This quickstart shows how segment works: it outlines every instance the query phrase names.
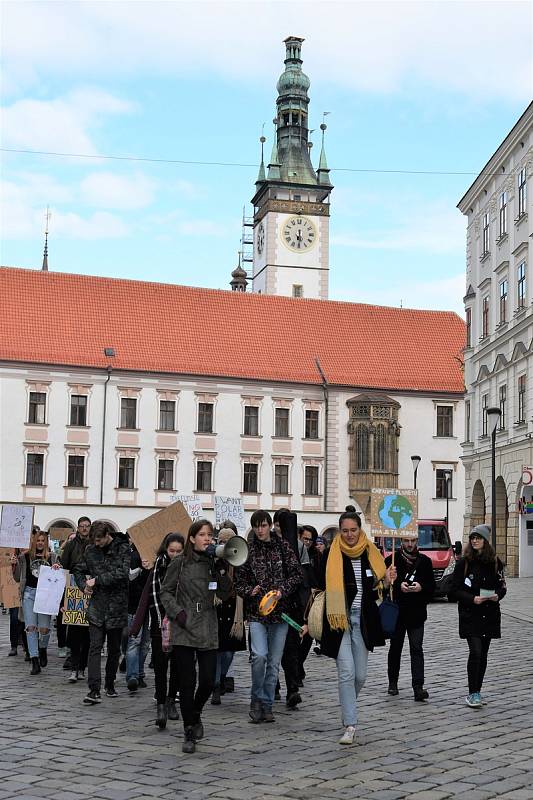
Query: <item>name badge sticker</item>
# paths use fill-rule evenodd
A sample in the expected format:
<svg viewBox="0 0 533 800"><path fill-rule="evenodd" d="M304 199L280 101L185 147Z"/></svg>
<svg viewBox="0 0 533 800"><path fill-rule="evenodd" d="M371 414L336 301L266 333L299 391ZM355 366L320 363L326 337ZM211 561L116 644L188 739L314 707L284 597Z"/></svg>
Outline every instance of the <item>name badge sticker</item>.
<svg viewBox="0 0 533 800"><path fill-rule="evenodd" d="M368 569L366 571L366 576L369 577L373 577L373 575L372 570Z"/></svg>
<svg viewBox="0 0 533 800"><path fill-rule="evenodd" d="M466 586L470 587L472 586L472 582L471 582L470 578L466 577L464 582Z"/></svg>
<svg viewBox="0 0 533 800"><path fill-rule="evenodd" d="M210 581L208 587L209 590L216 590L217 588L217 581Z"/></svg>

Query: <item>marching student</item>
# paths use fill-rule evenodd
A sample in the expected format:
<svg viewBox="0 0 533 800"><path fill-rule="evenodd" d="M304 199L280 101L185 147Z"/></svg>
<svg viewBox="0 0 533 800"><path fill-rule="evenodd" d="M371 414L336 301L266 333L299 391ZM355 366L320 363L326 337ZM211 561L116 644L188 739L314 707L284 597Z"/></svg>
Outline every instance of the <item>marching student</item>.
<svg viewBox="0 0 533 800"><path fill-rule="evenodd" d="M501 621L500 602L506 594L506 588L503 564L496 555L490 543L491 528L486 525L477 525L472 530L462 557L456 564L453 576L453 586L452 593L458 601L459 627L459 637L467 640L469 651L467 667L469 693L465 701L469 707L478 709L487 702L480 696L486 670L488 653L492 639L501 638Z"/></svg>
<svg viewBox="0 0 533 800"><path fill-rule="evenodd" d="M68 625L67 642L70 649L70 662L71 670L68 681L74 683L85 678L85 672L87 665L90 640L88 625ZM78 519L76 534L65 543L59 557L62 567L72 573L75 565L84 558L85 550L89 543L89 534L91 526L91 521L87 516L83 516Z"/></svg>

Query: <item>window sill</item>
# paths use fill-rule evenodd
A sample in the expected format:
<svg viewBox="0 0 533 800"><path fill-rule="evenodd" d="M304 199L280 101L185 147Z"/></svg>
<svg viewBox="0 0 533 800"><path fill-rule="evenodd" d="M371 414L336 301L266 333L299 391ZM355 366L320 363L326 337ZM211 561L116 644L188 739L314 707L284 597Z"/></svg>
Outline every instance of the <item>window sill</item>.
<svg viewBox="0 0 533 800"><path fill-rule="evenodd" d="M31 484L23 483L22 486L24 488L47 488L47 485L45 484Z"/></svg>
<svg viewBox="0 0 533 800"><path fill-rule="evenodd" d="M177 489L174 487L170 488L164 487L158 487L160 488L155 488L155 490L153 491L160 492L177 492Z"/></svg>
<svg viewBox="0 0 533 800"><path fill-rule="evenodd" d="M29 421L24 424L27 426L31 426L43 428L41 427L49 427L49 423L45 423L29 422Z"/></svg>
<svg viewBox="0 0 533 800"><path fill-rule="evenodd" d="M528 215L528 213L527 212L523 212L520 214L514 220L514 222L515 226L519 226L525 218L526 220Z"/></svg>
<svg viewBox="0 0 533 800"><path fill-rule="evenodd" d="M216 436L217 434L213 431L195 431L194 434L196 436Z"/></svg>
<svg viewBox="0 0 533 800"><path fill-rule="evenodd" d="M245 433L241 434L241 439L245 438L248 439L262 439L264 435L256 434L248 434Z"/></svg>
<svg viewBox="0 0 533 800"><path fill-rule="evenodd" d="M302 496L304 498L320 498L324 495L318 494L307 494L303 493Z"/></svg>
<svg viewBox="0 0 533 800"><path fill-rule="evenodd" d="M92 426L88 425L81 425L67 424L69 425L65 425L66 429L76 429L85 430L90 428Z"/></svg>
<svg viewBox="0 0 533 800"><path fill-rule="evenodd" d="M502 233L496 240L496 244L499 245L500 245L505 242L508 238L508 233L506 232L504 233Z"/></svg>
<svg viewBox="0 0 533 800"><path fill-rule="evenodd" d="M118 426L116 429L118 431L134 432L138 432L139 433L141 429L137 428L131 428Z"/></svg>
<svg viewBox="0 0 533 800"><path fill-rule="evenodd" d="M89 487L85 485L79 486L64 485L63 488L66 489L80 489L85 490L89 488Z"/></svg>
<svg viewBox="0 0 533 800"><path fill-rule="evenodd" d="M441 439L456 440L457 438L457 436L453 435L438 435L438 434L433 436L434 439Z"/></svg>
<svg viewBox="0 0 533 800"><path fill-rule="evenodd" d="M445 497L433 497L432 500L434 500L446 502L447 498ZM449 497L448 500L450 502L454 502L458 499L454 497Z"/></svg>
<svg viewBox="0 0 533 800"><path fill-rule="evenodd" d="M514 317L517 318L521 316L526 312L527 308L525 305L524 306L517 308L514 313Z"/></svg>
<svg viewBox="0 0 533 800"><path fill-rule="evenodd" d="M526 420L519 420L513 423L513 427L518 428L520 428L527 427L527 423L528 424Z"/></svg>
<svg viewBox="0 0 533 800"><path fill-rule="evenodd" d="M479 438L480 441L485 440L491 439L490 438L488 434L482 434Z"/></svg>
<svg viewBox="0 0 533 800"><path fill-rule="evenodd" d="M272 492L272 497L292 497L292 493L290 492Z"/></svg>
<svg viewBox="0 0 533 800"><path fill-rule="evenodd" d="M503 320L496 325L496 331L499 331L504 329L508 326L508 322L507 320Z"/></svg>
<svg viewBox="0 0 533 800"><path fill-rule="evenodd" d="M485 251L487 252L482 253L480 257L479 258L480 263L483 263L488 260L491 254L490 251Z"/></svg>
<svg viewBox="0 0 533 800"><path fill-rule="evenodd" d="M208 489L194 489L192 494L209 494L214 496L215 492L214 490Z"/></svg>
<svg viewBox="0 0 533 800"><path fill-rule="evenodd" d="M272 434L271 439L281 440L290 441L294 440L292 436L282 436L273 435Z"/></svg>
<svg viewBox="0 0 533 800"><path fill-rule="evenodd" d="M138 489L138 487L124 487L116 486L115 489L117 491L131 491L131 492L139 490Z"/></svg>
<svg viewBox="0 0 533 800"><path fill-rule="evenodd" d="M324 440L323 438L317 437L303 437L302 441L303 440L305 442L323 442Z"/></svg>
<svg viewBox="0 0 533 800"><path fill-rule="evenodd" d="M155 429L155 433L178 434L177 433L179 432L178 429Z"/></svg>

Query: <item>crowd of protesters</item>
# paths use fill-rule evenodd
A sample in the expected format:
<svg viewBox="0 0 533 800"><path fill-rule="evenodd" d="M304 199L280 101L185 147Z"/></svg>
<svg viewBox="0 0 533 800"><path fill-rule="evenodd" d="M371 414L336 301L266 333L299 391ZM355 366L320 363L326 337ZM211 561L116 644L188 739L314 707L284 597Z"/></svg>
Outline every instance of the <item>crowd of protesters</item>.
<svg viewBox="0 0 533 800"><path fill-rule="evenodd" d="M235 653L245 650L251 666L249 720L253 725L275 722L275 701L280 699L280 667L285 675L287 709L295 709L302 701L306 660L314 643L307 624L313 602L319 610L320 634L316 634L315 653L335 659L343 730L339 744L352 745L356 738L358 697L366 681L369 652L385 643L378 603L389 590L398 615L388 654L388 694L397 696L402 647L408 636L414 701L425 702L430 696L424 685L423 637L427 611L435 586L430 559L418 551L416 536L404 538L394 558L385 556L363 531L360 517L350 505L340 517L337 534L325 540L312 525L296 526L296 516L285 510L276 511L273 520L266 510L253 512L245 563L231 564L213 544L226 545L238 532L230 520L217 529L206 519L195 520L185 536L171 531L163 539L153 563L143 560L128 535L115 532L109 524L80 517L76 530L55 554L51 549L47 533L35 526L29 549L12 554L13 576L20 586L20 606L10 610L10 656L16 656L21 645L34 677L47 667L52 618L33 609L41 565L67 570L73 582L88 598L86 624L64 626L61 606L56 621L58 649L69 683L88 682L83 704L94 707L102 702L102 652L106 650L103 692L110 699L118 696L115 686L118 671L125 672L126 688L131 694L148 687L147 675L153 668L156 710L154 723L163 731L169 720L183 719L183 753L193 753L204 735L203 712L207 701L220 706L223 696L234 691L233 662ZM459 612L459 635L469 643L467 706L479 709L485 702L481 694L491 639L500 637L500 601L505 595L504 571L490 544L490 529L482 524L472 530L462 558L457 561L452 585Z"/></svg>

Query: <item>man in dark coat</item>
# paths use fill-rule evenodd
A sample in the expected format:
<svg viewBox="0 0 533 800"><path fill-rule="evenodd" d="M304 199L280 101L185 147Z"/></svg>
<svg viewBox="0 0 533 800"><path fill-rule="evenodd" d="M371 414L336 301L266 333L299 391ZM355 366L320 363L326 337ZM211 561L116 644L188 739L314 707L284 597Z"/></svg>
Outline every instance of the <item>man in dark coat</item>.
<svg viewBox="0 0 533 800"><path fill-rule="evenodd" d="M416 536L402 539L401 549L395 554L395 565L397 569L397 579L393 585L393 598L399 607L399 616L395 634L391 639L388 657L388 677L389 681L388 694L398 695L398 681L402 651L406 633L409 639L412 682L415 701L425 701L430 695L424 687L424 658L423 647L424 625L427 618L427 604L434 594L435 582L431 560L425 555L419 552L417 546L418 541ZM388 567L392 561L392 556L388 556L385 563Z"/></svg>
<svg viewBox="0 0 533 800"><path fill-rule="evenodd" d="M69 625L67 635L67 642L70 649L70 665L71 673L68 679L70 683L75 683L80 679L84 679L90 643L88 627L83 625ZM86 548L89 543L89 536L91 521L88 517L83 516L78 519L77 530L75 536L70 538L63 547L60 554L60 562L63 568L72 574L75 564L83 560Z"/></svg>
<svg viewBox="0 0 533 800"><path fill-rule="evenodd" d="M105 678L105 694L109 697L117 697L114 685L119 660L122 630L128 621L128 591L130 560L130 551L128 543L121 535L117 534L113 537L111 528L106 522L95 522L91 527L91 534L94 544L87 547L83 559L74 566L73 572L76 583L81 590L91 595L87 614L89 625L90 646L88 664L88 681L89 691L83 702L89 706L101 702L101 651L107 637L107 656Z"/></svg>

